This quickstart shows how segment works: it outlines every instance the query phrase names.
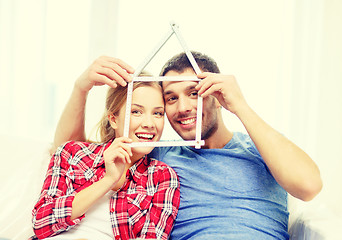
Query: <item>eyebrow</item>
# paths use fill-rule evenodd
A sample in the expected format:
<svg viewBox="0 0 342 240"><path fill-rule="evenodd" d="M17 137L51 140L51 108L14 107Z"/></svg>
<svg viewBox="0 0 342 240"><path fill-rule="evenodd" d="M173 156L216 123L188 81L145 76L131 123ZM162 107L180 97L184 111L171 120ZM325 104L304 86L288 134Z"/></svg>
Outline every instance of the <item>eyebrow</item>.
<svg viewBox="0 0 342 240"><path fill-rule="evenodd" d="M137 106L135 107L143 108L143 106L138 104L132 103L131 106Z"/></svg>
<svg viewBox="0 0 342 240"><path fill-rule="evenodd" d="M186 91L190 91L195 89L196 85L191 85L187 87L183 90ZM175 92L176 91L169 90L167 91L166 91L162 94L165 95L169 95Z"/></svg>
<svg viewBox="0 0 342 240"><path fill-rule="evenodd" d="M139 104L132 103L131 107L132 106L134 106L139 108L143 108L145 107ZM164 109L164 106L160 106L158 107L154 107L154 109Z"/></svg>

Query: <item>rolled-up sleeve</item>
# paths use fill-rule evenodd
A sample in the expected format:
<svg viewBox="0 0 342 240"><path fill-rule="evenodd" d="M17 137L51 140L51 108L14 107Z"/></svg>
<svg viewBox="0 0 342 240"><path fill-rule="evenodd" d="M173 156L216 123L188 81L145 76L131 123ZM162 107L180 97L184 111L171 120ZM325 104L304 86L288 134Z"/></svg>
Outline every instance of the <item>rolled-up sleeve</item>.
<svg viewBox="0 0 342 240"><path fill-rule="evenodd" d="M51 159L43 186L39 199L32 212L33 218L32 217L33 229L37 237L41 239L55 235L61 232L66 231L73 226L80 222L84 215L71 221L72 205L76 192L73 187L72 182L67 176L67 170L69 166L67 159L72 157L69 147L73 144L69 142L59 148L58 149Z"/></svg>

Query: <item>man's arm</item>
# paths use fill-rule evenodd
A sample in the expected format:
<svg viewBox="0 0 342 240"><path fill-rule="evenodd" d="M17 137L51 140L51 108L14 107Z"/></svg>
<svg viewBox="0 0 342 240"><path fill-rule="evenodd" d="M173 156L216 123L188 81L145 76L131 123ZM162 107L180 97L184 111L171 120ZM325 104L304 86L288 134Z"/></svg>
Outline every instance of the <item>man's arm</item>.
<svg viewBox="0 0 342 240"><path fill-rule="evenodd" d="M290 194L304 201L308 201L314 198L320 191L322 187L322 183L319 170L317 166L311 158L301 149L285 137L270 126L255 113L249 106L245 100L234 77L235 76L227 76L219 74L203 73L198 76L203 79L198 86L199 94L205 97L211 94L217 98L222 106L237 116L243 124L276 181Z"/></svg>
<svg viewBox="0 0 342 240"><path fill-rule="evenodd" d="M128 74L134 72L134 69L126 63L119 59L103 56L95 60L81 76L76 81L70 98L62 114L57 126L53 144L49 152L52 153L56 150L58 146L69 140L86 141L85 130L85 107L89 91L91 90L93 86L103 85L107 85L114 88L119 84L125 86L127 82L131 81L132 77Z"/></svg>

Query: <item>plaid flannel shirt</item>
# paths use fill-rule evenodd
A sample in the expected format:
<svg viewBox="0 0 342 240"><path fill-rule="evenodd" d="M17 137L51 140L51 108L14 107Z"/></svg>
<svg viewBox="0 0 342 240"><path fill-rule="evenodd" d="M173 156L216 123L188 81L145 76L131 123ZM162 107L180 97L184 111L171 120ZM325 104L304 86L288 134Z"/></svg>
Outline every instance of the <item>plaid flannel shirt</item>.
<svg viewBox="0 0 342 240"><path fill-rule="evenodd" d="M133 165L126 173L126 182L120 190L111 196L109 209L114 239L127 239L142 238L167 239L170 233L177 214L180 200L179 183L176 173L166 164L156 160L144 157ZM33 210L33 228L36 235L32 239L36 238L40 239L56 235L71 228L80 222L85 215L73 220L70 219L72 210L72 203L76 193L104 177L105 173L105 166L102 152L112 143L100 144L77 142L68 142L59 148L51 159L39 199Z"/></svg>

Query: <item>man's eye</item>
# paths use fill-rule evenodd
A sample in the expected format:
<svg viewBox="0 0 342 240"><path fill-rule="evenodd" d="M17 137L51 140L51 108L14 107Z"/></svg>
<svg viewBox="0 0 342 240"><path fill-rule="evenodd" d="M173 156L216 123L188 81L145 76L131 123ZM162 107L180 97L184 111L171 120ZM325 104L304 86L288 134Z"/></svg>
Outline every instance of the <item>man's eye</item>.
<svg viewBox="0 0 342 240"><path fill-rule="evenodd" d="M170 103L176 101L177 98L175 97L168 97L167 99L166 97L166 102Z"/></svg>
<svg viewBox="0 0 342 240"><path fill-rule="evenodd" d="M192 96L197 97L198 95L198 91L194 91L189 94Z"/></svg>

